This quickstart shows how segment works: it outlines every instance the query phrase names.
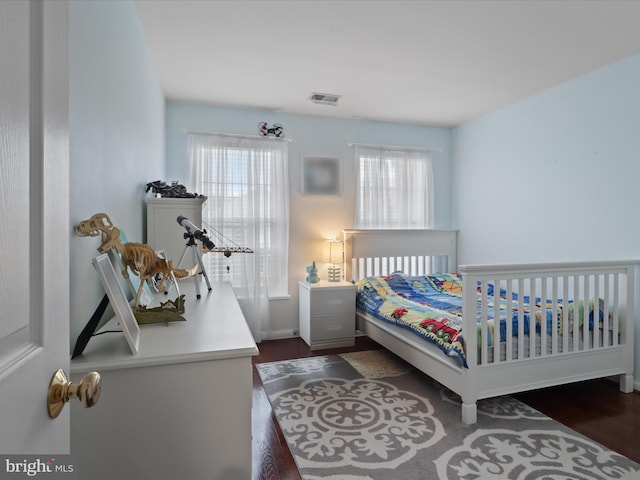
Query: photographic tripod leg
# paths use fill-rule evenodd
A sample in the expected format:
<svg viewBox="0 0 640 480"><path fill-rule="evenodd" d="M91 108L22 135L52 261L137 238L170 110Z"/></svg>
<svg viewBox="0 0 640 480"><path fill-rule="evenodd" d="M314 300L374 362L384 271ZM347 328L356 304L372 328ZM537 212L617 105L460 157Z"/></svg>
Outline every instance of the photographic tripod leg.
<svg viewBox="0 0 640 480"><path fill-rule="evenodd" d="M196 270L196 274L194 277L196 293L196 299L200 299L201 298L199 281L198 274L201 270L202 272L202 267L201 263L198 262L198 248L195 244L191 246L193 254L194 264L200 268Z"/></svg>
<svg viewBox="0 0 640 480"><path fill-rule="evenodd" d="M201 271L207 285L209 291L213 290L212 289L206 270L204 266L202 255L202 252L199 248L196 252L198 264L199 264Z"/></svg>
<svg viewBox="0 0 640 480"><path fill-rule="evenodd" d="M186 244L184 249L176 266L176 268L180 268L181 267L185 257L190 245L188 244Z"/></svg>

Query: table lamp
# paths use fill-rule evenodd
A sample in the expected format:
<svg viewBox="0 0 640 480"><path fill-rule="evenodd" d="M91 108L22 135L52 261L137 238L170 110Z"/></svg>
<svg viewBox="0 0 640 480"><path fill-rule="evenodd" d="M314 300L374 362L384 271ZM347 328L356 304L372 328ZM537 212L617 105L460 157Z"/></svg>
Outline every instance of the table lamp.
<svg viewBox="0 0 640 480"><path fill-rule="evenodd" d="M328 281L333 282L337 282L341 280L341 268L343 261L344 249L344 245L343 241L329 240L325 244L325 262L329 263L328 272Z"/></svg>

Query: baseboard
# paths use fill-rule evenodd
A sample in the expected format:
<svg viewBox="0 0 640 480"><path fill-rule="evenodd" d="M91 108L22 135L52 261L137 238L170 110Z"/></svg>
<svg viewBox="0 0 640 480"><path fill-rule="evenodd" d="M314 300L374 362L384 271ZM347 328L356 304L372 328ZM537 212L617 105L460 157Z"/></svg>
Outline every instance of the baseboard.
<svg viewBox="0 0 640 480"><path fill-rule="evenodd" d="M282 330L278 330L269 332L269 334L263 336L263 340L274 340L290 338L299 337L298 330L294 329L284 329Z"/></svg>

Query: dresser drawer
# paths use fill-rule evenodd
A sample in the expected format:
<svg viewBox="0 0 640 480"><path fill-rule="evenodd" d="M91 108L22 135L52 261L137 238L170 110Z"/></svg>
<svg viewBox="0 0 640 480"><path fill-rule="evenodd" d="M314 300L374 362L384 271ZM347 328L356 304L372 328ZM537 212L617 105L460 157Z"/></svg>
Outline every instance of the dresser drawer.
<svg viewBox="0 0 640 480"><path fill-rule="evenodd" d="M351 289L331 289L314 291L311 297L311 312L315 315L326 315L338 313L354 312L355 304L355 288Z"/></svg>

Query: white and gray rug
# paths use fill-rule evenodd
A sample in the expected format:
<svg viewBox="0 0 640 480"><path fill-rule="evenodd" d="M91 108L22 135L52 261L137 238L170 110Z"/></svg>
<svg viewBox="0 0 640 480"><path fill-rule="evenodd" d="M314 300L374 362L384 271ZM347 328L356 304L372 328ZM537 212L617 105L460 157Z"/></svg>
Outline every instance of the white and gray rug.
<svg viewBox="0 0 640 480"><path fill-rule="evenodd" d="M478 402L478 423L469 427L460 421L460 398L384 350L369 351L259 364L256 366L276 416L304 480L386 480L390 479L487 480L640 480L640 465L586 438L511 397L502 397Z"/></svg>

